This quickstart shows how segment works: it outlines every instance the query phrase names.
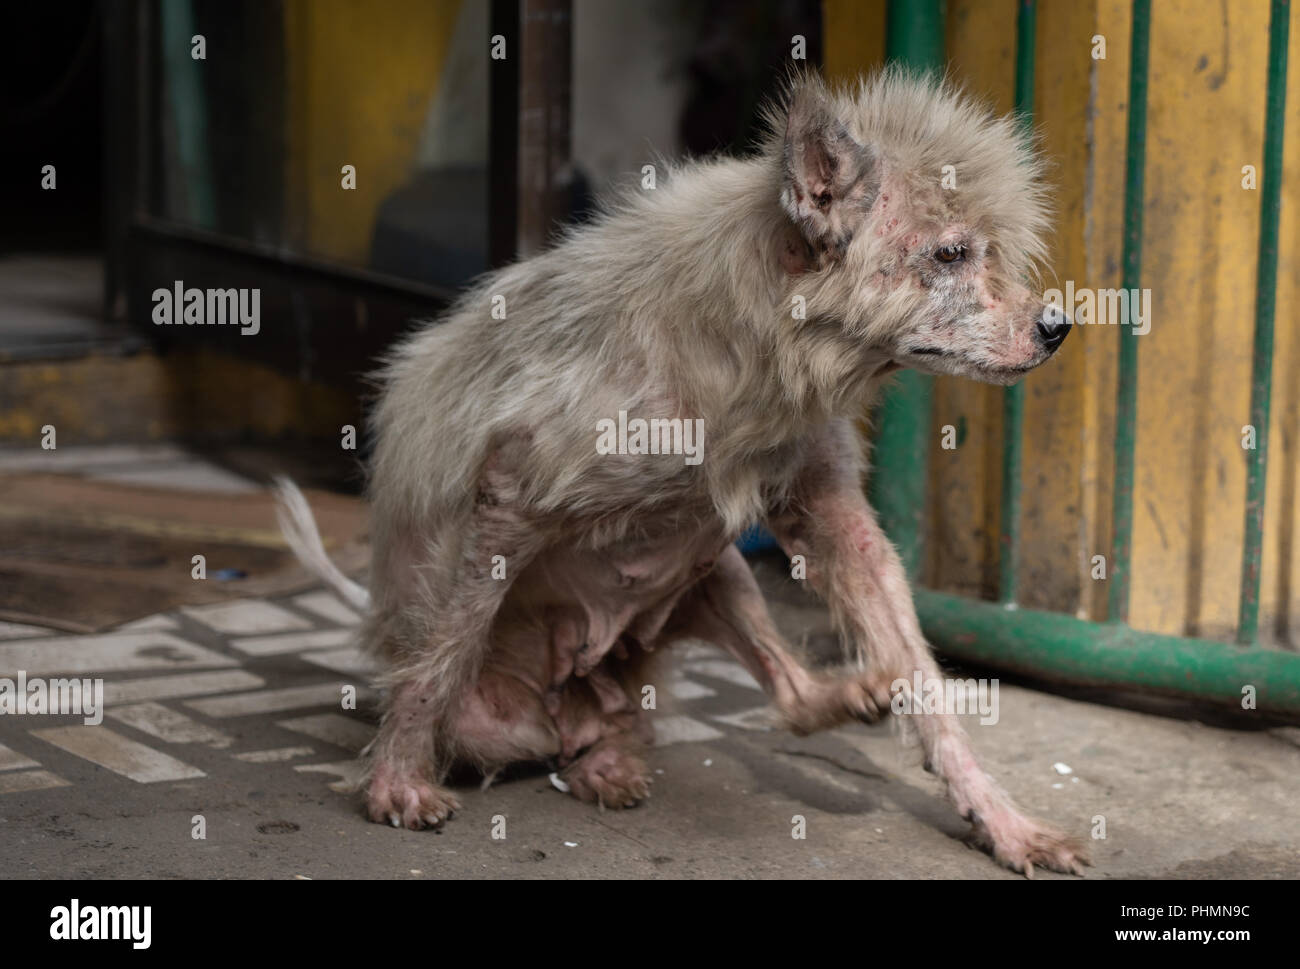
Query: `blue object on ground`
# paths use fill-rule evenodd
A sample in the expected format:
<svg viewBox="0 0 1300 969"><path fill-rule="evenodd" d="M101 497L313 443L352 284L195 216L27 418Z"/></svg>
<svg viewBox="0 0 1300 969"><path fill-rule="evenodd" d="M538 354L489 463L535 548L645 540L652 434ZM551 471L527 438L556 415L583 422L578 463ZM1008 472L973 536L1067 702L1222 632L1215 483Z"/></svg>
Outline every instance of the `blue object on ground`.
<svg viewBox="0 0 1300 969"><path fill-rule="evenodd" d="M742 534L736 543L743 554L749 555L755 553L779 548L778 544L772 535L762 526L755 525Z"/></svg>

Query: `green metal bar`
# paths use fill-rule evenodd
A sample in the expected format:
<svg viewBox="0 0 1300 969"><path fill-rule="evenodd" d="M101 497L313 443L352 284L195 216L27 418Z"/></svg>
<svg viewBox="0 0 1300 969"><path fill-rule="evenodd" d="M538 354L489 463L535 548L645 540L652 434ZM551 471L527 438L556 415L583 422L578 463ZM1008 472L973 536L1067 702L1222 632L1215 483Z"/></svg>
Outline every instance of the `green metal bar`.
<svg viewBox="0 0 1300 969"><path fill-rule="evenodd" d="M1001 498L1001 526L999 542L999 596L1003 605L1016 602L1020 536L1022 442L1024 411L1024 387L1020 383L1005 388L1003 400L1003 452ZM1027 126L1032 123L1035 62L1036 0L1021 0L1018 13L1015 94L1016 108Z"/></svg>
<svg viewBox="0 0 1300 969"><path fill-rule="evenodd" d="M1132 543L1134 470L1138 374L1137 337L1130 326L1120 326L1119 337L1114 484L1108 618L1113 621L1127 622L1129 608ZM1128 291L1139 290L1141 267L1150 18L1151 0L1133 0L1127 140L1122 285Z"/></svg>
<svg viewBox="0 0 1300 969"><path fill-rule="evenodd" d="M1271 7L1260 229L1258 250L1256 308L1251 395L1251 423L1255 429L1255 449L1247 452L1247 494L1237 641L1245 646L1257 641L1270 410L1280 212L1289 28L1289 0L1273 0Z"/></svg>
<svg viewBox="0 0 1300 969"><path fill-rule="evenodd" d="M896 548L909 578L916 580L921 565L923 529L932 406L932 378L912 371L901 371L877 408L874 422L877 428L873 448L875 459L869 481L869 501L876 511L882 527Z"/></svg>
<svg viewBox="0 0 1300 969"><path fill-rule="evenodd" d="M1253 687L1257 711L1289 719L1300 718L1300 655L1277 650L1255 649L1245 650L1220 642L1140 632L1121 624L1087 622L1067 615L1026 609L1008 611L1000 605L916 588L915 603L927 636L944 655L1054 681L1078 685L1134 689L1242 708L1243 688Z"/></svg>
<svg viewBox="0 0 1300 969"><path fill-rule="evenodd" d="M888 0L886 21L886 55L888 59L927 69L942 68L945 59L944 44L944 0Z"/></svg>
<svg viewBox="0 0 1300 969"><path fill-rule="evenodd" d="M870 499L888 536L896 546L909 577L915 578L921 565L926 481L931 430L932 377L905 370L896 377L876 414L875 469L870 480ZM889 59L924 69L941 69L944 61L944 20L942 0L888 0L886 54Z"/></svg>

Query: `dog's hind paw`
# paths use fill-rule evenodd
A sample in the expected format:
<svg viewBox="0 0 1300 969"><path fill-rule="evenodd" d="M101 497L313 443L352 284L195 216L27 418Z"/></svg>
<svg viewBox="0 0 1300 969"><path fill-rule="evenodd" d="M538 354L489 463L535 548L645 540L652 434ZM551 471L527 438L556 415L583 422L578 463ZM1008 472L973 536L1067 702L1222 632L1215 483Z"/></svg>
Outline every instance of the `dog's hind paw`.
<svg viewBox="0 0 1300 969"><path fill-rule="evenodd" d="M594 746L559 774L574 796L586 802L595 802L603 808L623 808L632 807L649 797L653 777L643 760L620 745L605 743Z"/></svg>
<svg viewBox="0 0 1300 969"><path fill-rule="evenodd" d="M367 792L367 813L371 821L414 830L439 826L461 807L454 795L422 778L379 768L371 779Z"/></svg>

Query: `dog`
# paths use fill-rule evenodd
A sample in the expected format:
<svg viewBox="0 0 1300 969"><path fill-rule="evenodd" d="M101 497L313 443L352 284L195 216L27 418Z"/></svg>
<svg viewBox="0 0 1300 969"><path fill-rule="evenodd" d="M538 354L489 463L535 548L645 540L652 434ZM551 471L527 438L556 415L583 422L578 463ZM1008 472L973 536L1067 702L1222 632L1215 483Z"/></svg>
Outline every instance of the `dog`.
<svg viewBox="0 0 1300 969"><path fill-rule="evenodd" d="M893 681L941 676L917 620L904 570L864 496L865 454L855 424L890 373L901 368L1009 385L1051 357L1069 332L1070 319L1029 289L1051 221L1043 161L1020 119L995 115L947 81L889 69L846 89L833 89L814 74L796 75L766 114L768 134L749 157L700 160L674 168L658 189L627 191L543 253L480 278L439 320L404 338L384 361L373 419L375 446L369 477L373 548L369 593L342 575L326 556L302 493L281 481L281 528L304 564L365 613L364 644L382 661L386 700L378 736L367 750L363 783L369 818L413 829L441 825L460 805L442 784L452 765L471 765L488 777L515 762L551 762L576 797L611 808L631 806L648 797L652 776L642 756L653 734L639 700L663 647L683 638L705 640L732 654L762 686L785 725L801 734L889 713ZM958 719L937 712L914 718L926 761L978 842L1000 863L1031 877L1036 866L1079 874L1088 857L1081 842L1023 813L979 766ZM803 562L850 653L841 669L810 670L782 639L734 539L758 521Z"/></svg>

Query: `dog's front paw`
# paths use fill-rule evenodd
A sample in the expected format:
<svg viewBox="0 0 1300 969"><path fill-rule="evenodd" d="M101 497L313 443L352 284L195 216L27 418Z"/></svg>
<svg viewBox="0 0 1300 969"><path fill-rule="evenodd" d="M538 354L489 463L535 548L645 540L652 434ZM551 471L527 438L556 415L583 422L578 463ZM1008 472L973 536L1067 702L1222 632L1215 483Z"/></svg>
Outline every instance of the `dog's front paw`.
<svg viewBox="0 0 1300 969"><path fill-rule="evenodd" d="M1082 876L1084 867L1091 864L1086 846L1083 842L1043 822L1017 814L1005 814L998 817L974 820L971 838L972 842L988 851L1001 864L1032 879L1036 867Z"/></svg>
<svg viewBox="0 0 1300 969"><path fill-rule="evenodd" d="M888 679L873 672L860 672L853 675L843 683L845 705L855 719L868 723L874 723L891 711L892 697Z"/></svg>
<svg viewBox="0 0 1300 969"><path fill-rule="evenodd" d="M887 682L876 675L865 672L848 671L844 672L821 672L805 674L799 679L790 695L777 698L777 704L785 726L797 735L803 736L854 721L874 723L889 711L891 700Z"/></svg>
<svg viewBox="0 0 1300 969"><path fill-rule="evenodd" d="M367 813L371 821L414 830L439 826L460 808L459 802L453 795L424 778L414 774L379 766L372 775L367 791Z"/></svg>
<svg viewBox="0 0 1300 969"><path fill-rule="evenodd" d="M649 797L653 779L648 767L641 759L618 744L596 745L563 771L560 776L574 796L584 801L597 803L603 808L619 808L632 807Z"/></svg>

